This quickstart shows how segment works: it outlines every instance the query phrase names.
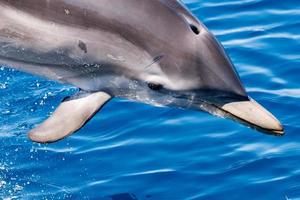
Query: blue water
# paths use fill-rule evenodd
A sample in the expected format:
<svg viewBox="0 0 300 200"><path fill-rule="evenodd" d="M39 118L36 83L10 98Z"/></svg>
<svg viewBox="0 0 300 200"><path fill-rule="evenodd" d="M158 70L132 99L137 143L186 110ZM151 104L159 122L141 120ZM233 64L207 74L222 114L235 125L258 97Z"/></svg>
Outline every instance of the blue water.
<svg viewBox="0 0 300 200"><path fill-rule="evenodd" d="M167 108L158 108L122 99L114 99L103 108L81 131L70 137L57 143L46 145L35 144L28 140L26 134L32 127L45 119L54 109L64 97L75 92L75 88L49 81L3 67L0 72L0 199L102 199L125 200L131 199L146 200L187 200L220 199L225 200L246 199L300 199L300 5L299 0L186 0L185 3L199 19L203 21L222 43L235 64L243 82L251 96L270 110L283 122L287 133L283 138L265 135L228 120L220 119L205 113Z"/></svg>

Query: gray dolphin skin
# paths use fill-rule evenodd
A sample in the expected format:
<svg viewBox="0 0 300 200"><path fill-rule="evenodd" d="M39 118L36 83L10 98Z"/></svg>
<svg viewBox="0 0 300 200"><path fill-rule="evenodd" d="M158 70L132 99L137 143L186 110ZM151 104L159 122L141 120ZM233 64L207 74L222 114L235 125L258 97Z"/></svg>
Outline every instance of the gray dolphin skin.
<svg viewBox="0 0 300 200"><path fill-rule="evenodd" d="M270 113L248 96L232 63L222 47L215 38L199 20L195 18L180 1L173 0L22 0L0 0L0 64L5 66L60 82L74 85L80 89L79 93L65 99L45 122L30 131L29 136L33 141L44 143L57 141L77 131L107 102L114 97L125 98L159 106L170 106L201 111L205 111L218 116L232 119L260 131L276 135L284 135L283 128L279 121Z"/></svg>

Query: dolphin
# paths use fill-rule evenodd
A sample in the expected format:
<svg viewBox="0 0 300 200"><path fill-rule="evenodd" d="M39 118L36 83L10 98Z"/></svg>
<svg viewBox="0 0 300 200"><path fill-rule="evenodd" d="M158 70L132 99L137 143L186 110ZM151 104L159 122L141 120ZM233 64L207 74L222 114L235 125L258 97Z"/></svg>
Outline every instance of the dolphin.
<svg viewBox="0 0 300 200"><path fill-rule="evenodd" d="M215 115L232 119L260 131L276 135L284 135L283 126L275 117L254 100L248 96L230 59L226 54L224 49L209 30L178 0L91 0L87 1L79 0L0 0L0 64L25 72L40 76L63 83L70 84L80 89L78 93L72 96L65 98L51 116L35 128L29 132L29 137L32 141L43 143L54 142L64 138L80 129L90 119L113 97L125 98L157 106L169 106L208 112Z"/></svg>

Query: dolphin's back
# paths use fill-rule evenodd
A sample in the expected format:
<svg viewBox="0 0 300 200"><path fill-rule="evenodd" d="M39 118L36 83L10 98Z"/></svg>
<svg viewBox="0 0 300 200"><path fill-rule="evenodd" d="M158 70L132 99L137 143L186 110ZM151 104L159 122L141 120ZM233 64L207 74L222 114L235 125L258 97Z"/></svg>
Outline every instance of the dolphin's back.
<svg viewBox="0 0 300 200"><path fill-rule="evenodd" d="M128 72L140 73L158 57L162 56L164 50L177 49L183 49L184 43L179 43L173 38L182 37L187 37L186 35L180 36L189 26L186 20L176 12L179 8L184 10L177 1L163 0L159 1L137 0L91 0L87 1L75 0L0 0L0 19L0 64L8 65L27 72L44 76L56 80L73 84L73 77L83 77L87 74L104 71L114 73L126 68ZM96 68L87 70L86 66L102 66L101 71ZM177 26L170 26L170 24L177 24Z"/></svg>

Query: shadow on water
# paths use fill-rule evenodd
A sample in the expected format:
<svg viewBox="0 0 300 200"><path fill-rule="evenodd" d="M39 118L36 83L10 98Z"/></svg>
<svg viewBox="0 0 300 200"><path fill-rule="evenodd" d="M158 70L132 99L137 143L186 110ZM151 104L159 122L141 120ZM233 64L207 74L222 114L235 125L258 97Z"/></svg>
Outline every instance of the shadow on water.
<svg viewBox="0 0 300 200"><path fill-rule="evenodd" d="M109 196L105 197L99 200L138 200L136 196L134 194L130 193L118 193L120 194L116 194Z"/></svg>
<svg viewBox="0 0 300 200"><path fill-rule="evenodd" d="M99 200L143 200L148 199L148 200L152 199L152 195L146 195L145 198L139 199L138 198L135 194L131 193L120 193L116 194L104 197L101 199Z"/></svg>

